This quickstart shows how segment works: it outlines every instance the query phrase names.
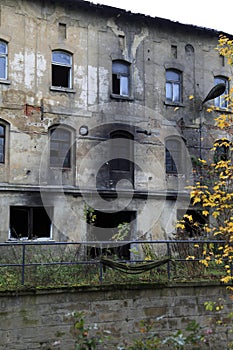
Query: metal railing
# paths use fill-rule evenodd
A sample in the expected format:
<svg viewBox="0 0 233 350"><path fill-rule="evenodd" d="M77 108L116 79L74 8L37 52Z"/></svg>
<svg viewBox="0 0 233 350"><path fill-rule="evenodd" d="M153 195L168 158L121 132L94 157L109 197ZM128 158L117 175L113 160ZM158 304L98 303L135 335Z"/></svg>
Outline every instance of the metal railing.
<svg viewBox="0 0 233 350"><path fill-rule="evenodd" d="M107 269L100 258L103 255L108 255L128 264L146 263L147 262L161 259L165 257L169 258L163 271L166 275L167 280L172 279L172 273L173 265L177 263L188 268L204 259L203 252L204 248L208 251L219 251L218 248L224 246L225 242L221 240L191 240L162 240L114 241L58 242L50 241L46 242L38 241L23 241L0 243L0 271L4 268L10 268L12 273L13 269L17 269L17 275L20 276L20 285L25 285L28 269L34 267L34 270L29 272L31 276L37 272L36 268L41 267L84 266L88 268L84 271L87 275L92 265L95 269L95 274L98 274L99 283L103 283L103 276ZM129 257L120 256L122 248L127 247ZM233 275L232 265L230 262L231 276Z"/></svg>

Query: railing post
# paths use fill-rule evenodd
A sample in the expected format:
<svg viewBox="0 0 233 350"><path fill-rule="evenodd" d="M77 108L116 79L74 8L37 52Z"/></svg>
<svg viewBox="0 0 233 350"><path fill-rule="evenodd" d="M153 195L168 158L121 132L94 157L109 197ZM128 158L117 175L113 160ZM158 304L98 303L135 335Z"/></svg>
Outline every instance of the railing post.
<svg viewBox="0 0 233 350"><path fill-rule="evenodd" d="M24 244L22 244L22 263L21 278L21 285L24 285L25 277L25 255L26 245Z"/></svg>
<svg viewBox="0 0 233 350"><path fill-rule="evenodd" d="M170 281L171 275L171 270L170 261L168 261L167 266L168 281L169 279ZM171 253L170 246L169 242L165 243L167 244L167 254L170 259L171 257Z"/></svg>
<svg viewBox="0 0 233 350"><path fill-rule="evenodd" d="M99 263L99 267L100 271L99 278L100 283L102 284L103 276L103 265L101 261Z"/></svg>

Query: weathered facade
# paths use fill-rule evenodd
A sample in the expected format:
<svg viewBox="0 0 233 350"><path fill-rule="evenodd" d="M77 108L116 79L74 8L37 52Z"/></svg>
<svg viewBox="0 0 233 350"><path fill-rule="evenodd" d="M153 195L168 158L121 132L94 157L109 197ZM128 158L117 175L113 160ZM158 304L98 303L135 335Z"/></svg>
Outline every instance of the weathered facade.
<svg viewBox="0 0 233 350"><path fill-rule="evenodd" d="M215 115L206 113L208 102L201 109L203 100L214 85L226 81L231 75L230 68L214 49L217 45L219 33L213 30L181 24L158 18L153 18L79 0L23 0L0 0L0 107L1 111L0 130L1 147L0 180L0 205L1 219L0 240L32 239L64 241L71 240L111 239L120 223L130 222L131 228L126 239L146 238L166 239L174 232L177 215L188 208L189 196L185 186L192 183L193 174L192 170L193 162L207 151L214 140L227 136L210 127ZM214 102L225 110L224 101L217 97Z"/></svg>

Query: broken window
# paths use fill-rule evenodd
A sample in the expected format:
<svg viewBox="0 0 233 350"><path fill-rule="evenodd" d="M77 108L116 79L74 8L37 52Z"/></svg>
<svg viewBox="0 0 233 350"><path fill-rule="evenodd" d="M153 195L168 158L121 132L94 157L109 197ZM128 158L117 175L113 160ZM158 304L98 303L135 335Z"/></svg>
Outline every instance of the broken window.
<svg viewBox="0 0 233 350"><path fill-rule="evenodd" d="M57 127L50 130L50 167L69 168L71 168L71 132L65 128Z"/></svg>
<svg viewBox="0 0 233 350"><path fill-rule="evenodd" d="M182 98L181 87L181 72L180 72L176 70L168 69L166 72L166 99L167 101L176 102L181 102Z"/></svg>
<svg viewBox="0 0 233 350"><path fill-rule="evenodd" d="M52 234L52 226L51 222L52 212L52 208L37 207L11 206L10 209L10 238L17 239L28 239L51 238Z"/></svg>
<svg viewBox="0 0 233 350"><path fill-rule="evenodd" d="M7 79L7 62L8 64L7 58L8 50L7 43L3 41L0 40L0 79Z"/></svg>
<svg viewBox="0 0 233 350"><path fill-rule="evenodd" d="M0 163L4 163L5 161L5 126L0 124Z"/></svg>
<svg viewBox="0 0 233 350"><path fill-rule="evenodd" d="M66 52L62 51L53 51L52 56L52 86L56 87L67 88L71 88L72 86L72 55Z"/></svg>
<svg viewBox="0 0 233 350"><path fill-rule="evenodd" d="M129 95L129 83L130 71L130 67L128 62L120 61L114 61L112 64L112 93L121 96L128 97Z"/></svg>
<svg viewBox="0 0 233 350"><path fill-rule="evenodd" d="M221 108L226 108L228 107L228 103L227 96L229 92L229 82L228 78L220 76L218 76L214 78L214 84L217 85L221 83L225 84L226 88L223 94L215 98L214 101L215 106Z"/></svg>
<svg viewBox="0 0 233 350"><path fill-rule="evenodd" d="M88 240L98 242L102 241L106 241L117 242L116 244L107 245L103 244L103 249L100 249L98 243L96 247L89 247L88 252L90 256L94 258L100 255L109 255L117 257L121 259L130 259L130 252L131 244L121 244L120 241L131 241L135 234L136 216L137 213L133 211L120 211L112 213L105 212L94 210L95 219L94 223L90 224L87 217L88 231Z"/></svg>

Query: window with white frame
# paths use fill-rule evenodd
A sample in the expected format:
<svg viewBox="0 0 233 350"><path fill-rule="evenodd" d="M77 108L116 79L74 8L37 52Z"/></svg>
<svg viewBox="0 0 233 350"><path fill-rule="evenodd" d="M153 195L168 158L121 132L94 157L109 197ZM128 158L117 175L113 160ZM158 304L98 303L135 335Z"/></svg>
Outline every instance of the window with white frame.
<svg viewBox="0 0 233 350"><path fill-rule="evenodd" d="M68 88L72 88L72 55L69 53L64 51L58 50L56 50L52 52L52 87Z"/></svg>
<svg viewBox="0 0 233 350"><path fill-rule="evenodd" d="M5 80L7 79L7 75L8 57L8 47L6 42L1 40L0 41L0 79Z"/></svg>
<svg viewBox="0 0 233 350"><path fill-rule="evenodd" d="M51 220L53 213L53 207L47 207L45 208L41 206L36 207L18 206L10 206L10 239L52 239L52 220Z"/></svg>
<svg viewBox="0 0 233 350"><path fill-rule="evenodd" d="M216 107L222 108L224 109L228 107L227 94L228 96L229 90L229 79L225 77L221 76L216 76L214 79L214 84L217 85L221 83L225 84L226 88L223 94L219 96L214 99L214 103Z"/></svg>
<svg viewBox="0 0 233 350"><path fill-rule="evenodd" d="M51 128L50 133L50 167L65 168L71 168L71 131L59 126L60 127L57 127Z"/></svg>
<svg viewBox="0 0 233 350"><path fill-rule="evenodd" d="M182 75L180 71L171 69L167 69L169 70L166 70L166 101L177 103L182 101Z"/></svg>
<svg viewBox="0 0 233 350"><path fill-rule="evenodd" d="M130 81L130 65L129 63L124 61L117 60L112 62L112 92L113 94L125 97L129 97Z"/></svg>

